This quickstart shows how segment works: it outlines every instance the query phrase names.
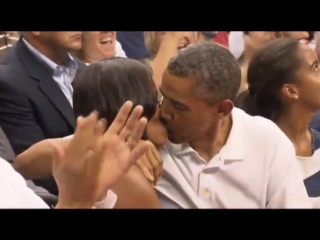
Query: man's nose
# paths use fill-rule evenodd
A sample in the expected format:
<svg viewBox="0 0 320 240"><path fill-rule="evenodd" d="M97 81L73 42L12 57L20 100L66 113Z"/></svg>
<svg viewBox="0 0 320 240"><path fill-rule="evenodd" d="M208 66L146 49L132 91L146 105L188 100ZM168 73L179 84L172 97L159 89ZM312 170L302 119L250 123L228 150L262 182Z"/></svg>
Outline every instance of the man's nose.
<svg viewBox="0 0 320 240"><path fill-rule="evenodd" d="M159 120L164 124L168 123L171 119L172 121L172 115L166 111L166 109L161 107L159 113Z"/></svg>

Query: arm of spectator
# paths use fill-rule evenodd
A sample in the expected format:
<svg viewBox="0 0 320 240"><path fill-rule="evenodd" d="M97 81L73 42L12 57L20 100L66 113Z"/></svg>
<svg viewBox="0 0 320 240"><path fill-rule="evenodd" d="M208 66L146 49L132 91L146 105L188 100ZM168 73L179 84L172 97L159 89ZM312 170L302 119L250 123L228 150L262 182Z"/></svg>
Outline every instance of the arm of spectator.
<svg viewBox="0 0 320 240"><path fill-rule="evenodd" d="M45 138L44 134L42 130L37 123L36 117L34 115L32 106L29 101L27 97L23 94L19 92L8 83L0 80L0 125L5 133L15 153L19 154L30 147L31 145L44 139Z"/></svg>
<svg viewBox="0 0 320 240"><path fill-rule="evenodd" d="M26 180L33 179L47 179L52 177L52 167L53 151L51 146L50 141L55 141L59 145L65 149L68 145L71 139L65 138L58 138L56 139L49 139L43 140L33 145L25 151L18 155L14 161L13 166L17 172L19 172Z"/></svg>
<svg viewBox="0 0 320 240"><path fill-rule="evenodd" d="M155 58L151 64L151 66L153 70L153 78L158 89L161 83L163 73L165 70L168 64L170 59L177 53L179 45L180 40L184 38L186 38L190 44L194 42L194 32L166 32L166 33L162 42L159 49L158 53Z"/></svg>
<svg viewBox="0 0 320 240"><path fill-rule="evenodd" d="M247 84L247 73L250 61L256 52L256 51L260 49L267 43L271 41L276 38L276 32L254 31L250 32L248 32L243 36L244 44L243 60L241 66L241 72L242 76L240 89L239 90L239 94L247 89L248 85Z"/></svg>

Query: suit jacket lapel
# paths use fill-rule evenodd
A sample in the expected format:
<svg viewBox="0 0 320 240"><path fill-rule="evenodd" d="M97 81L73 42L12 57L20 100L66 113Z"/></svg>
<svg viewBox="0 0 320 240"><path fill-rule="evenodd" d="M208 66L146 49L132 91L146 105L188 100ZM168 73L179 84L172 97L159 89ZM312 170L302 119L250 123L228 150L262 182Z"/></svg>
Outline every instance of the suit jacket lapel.
<svg viewBox="0 0 320 240"><path fill-rule="evenodd" d="M76 123L72 107L58 85L54 80L52 76L53 76L53 70L48 66L40 60L30 51L21 38L20 38L15 47L18 55L22 62L25 66L31 78L39 82L39 88L44 94L53 104L56 108L72 127L75 128Z"/></svg>

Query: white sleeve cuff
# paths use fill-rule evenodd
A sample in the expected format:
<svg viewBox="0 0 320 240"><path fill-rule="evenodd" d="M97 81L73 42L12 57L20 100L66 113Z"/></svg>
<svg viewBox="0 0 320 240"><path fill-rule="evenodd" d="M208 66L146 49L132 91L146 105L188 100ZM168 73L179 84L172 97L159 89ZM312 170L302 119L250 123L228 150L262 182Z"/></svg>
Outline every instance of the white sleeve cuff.
<svg viewBox="0 0 320 240"><path fill-rule="evenodd" d="M97 202L93 208L96 209L111 209L115 206L117 199L117 195L113 192L110 190L107 193L106 198L103 200L99 202Z"/></svg>

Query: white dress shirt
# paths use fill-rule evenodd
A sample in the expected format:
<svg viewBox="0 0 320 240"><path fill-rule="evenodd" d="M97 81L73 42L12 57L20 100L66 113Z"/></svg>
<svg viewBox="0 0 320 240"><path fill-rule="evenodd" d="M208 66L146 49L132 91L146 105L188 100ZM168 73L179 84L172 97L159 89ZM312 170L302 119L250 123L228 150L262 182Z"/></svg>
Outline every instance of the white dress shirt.
<svg viewBox="0 0 320 240"><path fill-rule="evenodd" d="M301 173L296 160L295 151L291 142L274 123L261 117L251 117L242 110L236 108L232 109L232 127L226 143L218 154L213 157L208 163L204 160L187 144L174 144L169 142L158 150L163 160L163 174L155 187L163 208L312 208L312 204L308 197Z"/></svg>
<svg viewBox="0 0 320 240"><path fill-rule="evenodd" d="M8 162L1 158L0 159L0 209L5 208L11 209L15 208L22 209L27 209L31 208L38 209L49 209L49 206L27 186L26 182L22 176L17 172L13 168ZM111 191L109 191L105 200L96 204L94 208L113 208L117 200L117 196Z"/></svg>

